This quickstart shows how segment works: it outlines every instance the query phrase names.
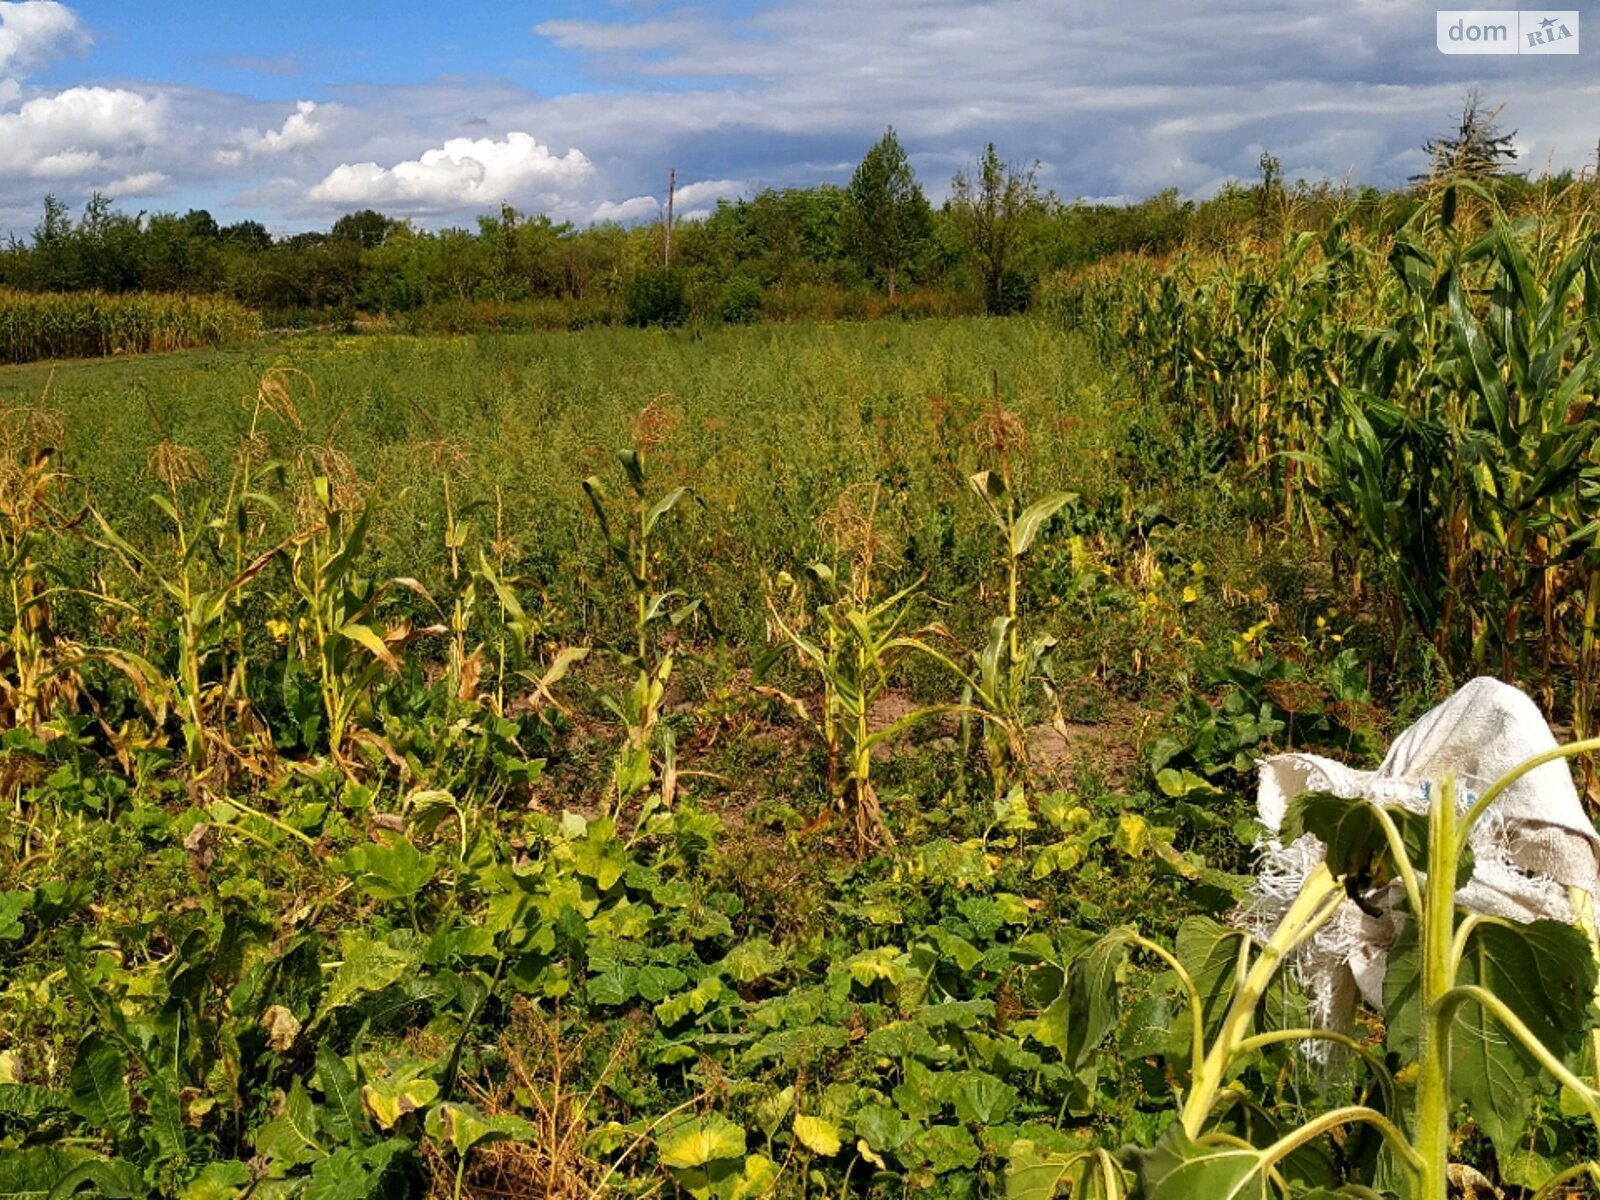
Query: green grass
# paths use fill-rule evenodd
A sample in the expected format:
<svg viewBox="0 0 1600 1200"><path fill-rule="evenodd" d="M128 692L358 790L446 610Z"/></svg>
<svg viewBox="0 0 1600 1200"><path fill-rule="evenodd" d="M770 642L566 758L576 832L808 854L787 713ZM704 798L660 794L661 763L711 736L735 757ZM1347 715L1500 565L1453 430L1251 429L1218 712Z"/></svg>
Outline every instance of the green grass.
<svg viewBox="0 0 1600 1200"><path fill-rule="evenodd" d="M1024 493L1070 488L1093 498L1118 496L1117 434L1133 417L1131 398L1075 340L1026 321L955 321L663 332L609 331L464 339L298 339L275 345L0 371L0 401L32 403L45 393L65 420L64 465L112 518L137 524L155 517L139 500L156 486L147 462L160 434L149 415L152 408L172 440L199 453L212 480L226 478L229 459L247 430L258 380L272 366L304 372L290 384L305 432L273 431L274 452L286 457L332 434L378 502L374 531L384 570L440 586L446 566L440 472L448 469L458 505L482 505L472 520L481 536L493 532L497 495L516 567L547 590L572 636L611 634L603 558L579 484L590 473L610 474L639 411L653 403L674 423L651 458L652 475L666 484L687 484L701 501L669 535L673 557L695 573L719 625L747 640L761 630L763 574L801 566L828 548L817 520L847 487L882 484L885 521L901 580L927 573L931 594L960 604L990 558L990 534L964 480L982 465L982 427L996 398L1021 421L1027 439L1018 485Z"/></svg>

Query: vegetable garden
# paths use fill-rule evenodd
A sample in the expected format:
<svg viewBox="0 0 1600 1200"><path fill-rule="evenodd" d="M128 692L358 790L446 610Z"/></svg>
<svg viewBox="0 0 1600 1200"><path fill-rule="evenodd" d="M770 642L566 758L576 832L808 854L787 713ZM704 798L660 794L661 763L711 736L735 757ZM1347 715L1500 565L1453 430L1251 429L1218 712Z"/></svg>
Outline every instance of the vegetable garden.
<svg viewBox="0 0 1600 1200"><path fill-rule="evenodd" d="M1591 799L1600 533L1593 362L1600 339L1600 248L1580 192L1513 221L1463 186L1381 236L1333 226L1230 252L1108 262L1050 282L1040 318L439 338L307 338L156 359L0 371L0 794L0 1197L656 1196L1362 1197L1577 1196L1599 1179L1594 926L1465 917L1455 904L1469 830L1496 798L1439 788L1425 814L1312 794L1290 806L1285 834L1315 833L1329 856L1264 941L1233 921L1255 867L1254 760L1292 746L1371 766L1389 736L1472 674L1502 675L1536 697ZM1311 1029L1292 952L1371 878L1399 879L1413 930L1391 952L1384 1007L1347 1030Z"/></svg>

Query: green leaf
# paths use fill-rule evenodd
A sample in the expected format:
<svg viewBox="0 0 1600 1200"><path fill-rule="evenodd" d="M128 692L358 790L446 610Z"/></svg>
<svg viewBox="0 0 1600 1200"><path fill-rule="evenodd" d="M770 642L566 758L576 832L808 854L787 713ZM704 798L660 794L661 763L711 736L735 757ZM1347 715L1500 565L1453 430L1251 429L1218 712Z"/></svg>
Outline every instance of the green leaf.
<svg viewBox="0 0 1600 1200"><path fill-rule="evenodd" d="M1122 1200L1128 1193L1130 1181L1126 1171L1106 1151L1078 1151L1067 1153L1041 1153L1032 1140L1020 1139L1012 1143L1007 1155L1006 1184L1006 1200L1053 1200L1063 1194L1073 1200Z"/></svg>
<svg viewBox="0 0 1600 1200"><path fill-rule="evenodd" d="M400 664L383 640L366 624L351 622L341 627L337 632L342 636L360 645L375 657L392 673L399 674Z"/></svg>
<svg viewBox="0 0 1600 1200"><path fill-rule="evenodd" d="M95 1128L121 1134L131 1121L131 1102L125 1079L127 1065L120 1051L99 1034L91 1033L79 1043L70 1076L70 1103L72 1110Z"/></svg>
<svg viewBox="0 0 1600 1200"><path fill-rule="evenodd" d="M603 893L609 891L621 878L627 868L626 850L616 838L609 820L601 820L591 823L584 837L572 844L575 867L579 874L594 881L596 889Z"/></svg>
<svg viewBox="0 0 1600 1200"><path fill-rule="evenodd" d="M813 1153L824 1156L835 1156L841 1148L840 1129L832 1122L817 1116L798 1114L793 1119L793 1131L800 1143Z"/></svg>
<svg viewBox="0 0 1600 1200"><path fill-rule="evenodd" d="M1176 942L1177 957L1189 973L1200 995L1207 1039L1213 1037L1232 1001L1239 951L1248 938L1241 931L1207 917L1188 918L1180 924Z"/></svg>
<svg viewBox="0 0 1600 1200"><path fill-rule="evenodd" d="M324 1103L321 1114L322 1124L334 1139L341 1142L357 1141L366 1124L361 1104L360 1091L355 1079L343 1060L326 1041L318 1045L315 1059L317 1079L324 1096Z"/></svg>
<svg viewBox="0 0 1600 1200"><path fill-rule="evenodd" d="M58 1183L88 1162L103 1163L108 1162L85 1150L68 1147L41 1145L8 1149L0 1155L0 1200L46 1200Z"/></svg>
<svg viewBox="0 0 1600 1200"><path fill-rule="evenodd" d="M1387 854L1388 841L1373 805L1358 797L1343 797L1327 792L1309 792L1294 798L1288 806L1280 826L1279 836L1285 845L1308 833L1325 843L1328 868L1337 878L1364 871Z"/></svg>
<svg viewBox="0 0 1600 1200"><path fill-rule="evenodd" d="M636 982L639 973L637 968L618 963L614 963L605 970L589 979L586 986L586 994L591 1003L609 1006L620 1006L632 998L637 992Z"/></svg>
<svg viewBox="0 0 1600 1200"><path fill-rule="evenodd" d="M439 1086L433 1079L423 1076L428 1064L412 1062L383 1078L372 1080L362 1088L361 1095L363 1106L383 1130L391 1130L408 1114L423 1110L439 1096Z"/></svg>
<svg viewBox="0 0 1600 1200"><path fill-rule="evenodd" d="M665 1138L657 1141L661 1164L670 1168L690 1168L699 1167L715 1160L739 1157L745 1153L746 1141L745 1129L716 1113L701 1118L696 1118L675 1129Z"/></svg>
<svg viewBox="0 0 1600 1200"><path fill-rule="evenodd" d="M343 960L325 990L313 1026L335 1011L348 1006L365 995L385 990L413 971L419 960L412 954L395 948L380 940L352 933L342 939Z"/></svg>
<svg viewBox="0 0 1600 1200"><path fill-rule="evenodd" d="M660 519L674 508L687 492L686 488L680 486L672 490L655 503L647 512L644 522L644 535L648 537Z"/></svg>
<svg viewBox="0 0 1600 1200"><path fill-rule="evenodd" d="M1457 982L1482 986L1499 997L1558 1058L1575 1052L1591 1024L1590 1007L1597 971L1585 939L1576 929L1551 920L1519 925L1490 921L1478 924L1467 938ZM1510 1155L1522 1142L1535 1097L1551 1089L1538 1063L1478 1004L1463 1003L1451 1025L1450 1060L1453 1097L1471 1104L1473 1115L1500 1153ZM1419 1044L1421 975L1415 925L1408 927L1390 953L1384 983L1388 1047L1403 1063L1416 1062Z"/></svg>
<svg viewBox="0 0 1600 1200"><path fill-rule="evenodd" d="M1270 1200L1271 1194L1263 1171L1261 1154L1257 1150L1224 1146L1200 1146L1190 1139L1179 1122L1172 1122L1150 1150L1129 1150L1143 1200Z"/></svg>
<svg viewBox="0 0 1600 1200"><path fill-rule="evenodd" d="M435 1106L427 1112L424 1128L430 1137L450 1147L458 1158L464 1158L476 1147L502 1141L530 1142L536 1138L538 1131L528 1122L514 1116L503 1114L488 1118L470 1104L447 1102Z"/></svg>
<svg viewBox="0 0 1600 1200"><path fill-rule="evenodd" d="M1480 924L1469 934L1457 982L1482 986L1503 1001L1550 1051L1563 1058L1577 1050L1591 1021L1590 1009L1596 981L1596 966L1585 939L1575 928L1550 920L1524 925ZM1453 1090L1471 1106L1474 1117L1498 1149L1508 1153L1523 1142L1535 1095L1550 1090L1539 1064L1479 1005L1467 1002L1459 1010L1451 1034L1451 1077Z"/></svg>
<svg viewBox="0 0 1600 1200"><path fill-rule="evenodd" d="M178 1200L236 1200L253 1179L253 1174L248 1164L235 1160L209 1162L201 1172L178 1192Z"/></svg>
<svg viewBox="0 0 1600 1200"><path fill-rule="evenodd" d="M1057 492L1027 507L1018 518L1012 532L1011 549L1013 557L1020 557L1027 552L1043 525L1063 507L1077 499L1077 494L1068 492Z"/></svg>
<svg viewBox="0 0 1600 1200"><path fill-rule="evenodd" d="M16 890L12 891L0 891L0 942L12 941L22 938L24 931L20 918L31 907L33 894L30 890Z"/></svg>
<svg viewBox="0 0 1600 1200"><path fill-rule="evenodd" d="M994 1076L982 1072L968 1071L963 1074L951 1097L956 1117L965 1123L987 1126L1004 1122L1018 1106L1019 1096L1016 1089Z"/></svg>
<svg viewBox="0 0 1600 1200"><path fill-rule="evenodd" d="M129 1161L118 1159L113 1160L87 1158L55 1179L48 1195L50 1200L64 1200L79 1193L85 1184L92 1184L97 1200L141 1200L149 1194L149 1187L139 1167Z"/></svg>
<svg viewBox="0 0 1600 1200"><path fill-rule="evenodd" d="M406 838L398 838L390 845L364 844L352 849L338 861L338 867L369 895L381 901L407 901L417 895L433 878L437 865L433 857L422 853Z"/></svg>
<svg viewBox="0 0 1600 1200"><path fill-rule="evenodd" d="M936 1176L960 1169L970 1169L976 1165L980 1157L980 1151L970 1132L963 1126L940 1125L928 1128L915 1136L907 1144L908 1151L914 1151L924 1158L929 1168Z"/></svg>
<svg viewBox="0 0 1600 1200"><path fill-rule="evenodd" d="M662 1001L670 994L685 985L689 979L684 972L675 967L652 964L638 969L636 984L638 994L648 1002L655 1003Z"/></svg>
<svg viewBox="0 0 1600 1200"><path fill-rule="evenodd" d="M407 1139L395 1138L364 1148L344 1147L315 1163L300 1200L384 1200L405 1192L401 1185L400 1164L414 1154L412 1144Z"/></svg>
<svg viewBox="0 0 1600 1200"><path fill-rule="evenodd" d="M733 980L740 983L753 983L774 975L786 965L786 956L765 938L751 938L735 946L722 960L720 967Z"/></svg>
<svg viewBox="0 0 1600 1200"><path fill-rule="evenodd" d="M858 1136L866 1140L871 1148L881 1153L892 1153L907 1143L922 1128L917 1122L910 1119L898 1109L879 1104L869 1104L858 1110L853 1117L853 1125Z"/></svg>

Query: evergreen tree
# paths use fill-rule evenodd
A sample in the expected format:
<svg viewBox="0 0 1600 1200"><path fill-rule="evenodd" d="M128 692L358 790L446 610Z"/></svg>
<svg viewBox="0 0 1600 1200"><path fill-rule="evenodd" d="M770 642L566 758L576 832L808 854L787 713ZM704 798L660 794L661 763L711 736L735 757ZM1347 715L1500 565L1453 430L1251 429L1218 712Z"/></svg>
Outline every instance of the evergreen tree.
<svg viewBox="0 0 1600 1200"><path fill-rule="evenodd" d="M930 208L892 126L859 164L848 186L850 240L853 248L865 264L884 273L889 299L894 299L899 268L912 261L930 236Z"/></svg>

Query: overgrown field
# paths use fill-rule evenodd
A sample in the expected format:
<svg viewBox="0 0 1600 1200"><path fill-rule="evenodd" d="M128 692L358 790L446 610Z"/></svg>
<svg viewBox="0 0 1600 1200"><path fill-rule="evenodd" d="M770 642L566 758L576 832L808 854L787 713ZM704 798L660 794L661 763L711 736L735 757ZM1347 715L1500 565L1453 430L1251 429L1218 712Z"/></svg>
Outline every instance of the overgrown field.
<svg viewBox="0 0 1600 1200"><path fill-rule="evenodd" d="M1249 882L1253 759L1291 745L1371 765L1390 733L1496 654L1566 723L1586 727L1592 574L1549 548L1583 539L1593 460L1586 367L1600 296L1582 230L1519 279L1538 230L1423 224L1416 259L1377 245L1260 247L1250 260L1139 264L1061 283L1053 318L447 338L357 337L0 372L0 541L5 573L0 780L11 815L0 840L0 1195L363 1196L1089 1196L1444 1195L1443 1155L1527 1195L1593 1153L1592 953L1575 928L1461 927L1461 958L1548 1047L1537 1059L1492 1027L1490 1000L1467 997L1453 1076L1414 997L1363 1018L1331 1075L1294 1048L1305 999L1263 957L1226 920ZM1388 871L1413 883L1420 963L1454 935L1443 838L1383 833L1324 800L1292 818L1343 850L1305 899L1307 920ZM1462 564L1572 642L1541 662L1481 582L1440 592L1473 613L1470 638L1412 598L1435 565L1402 540L1420 495ZM1545 543L1535 560L1438 481L1522 480L1516 529ZM1372 440L1372 532L1340 508L1345 460ZM1225 335L1273 348L1217 366ZM1500 980L1540 977L1543 1000Z"/></svg>

